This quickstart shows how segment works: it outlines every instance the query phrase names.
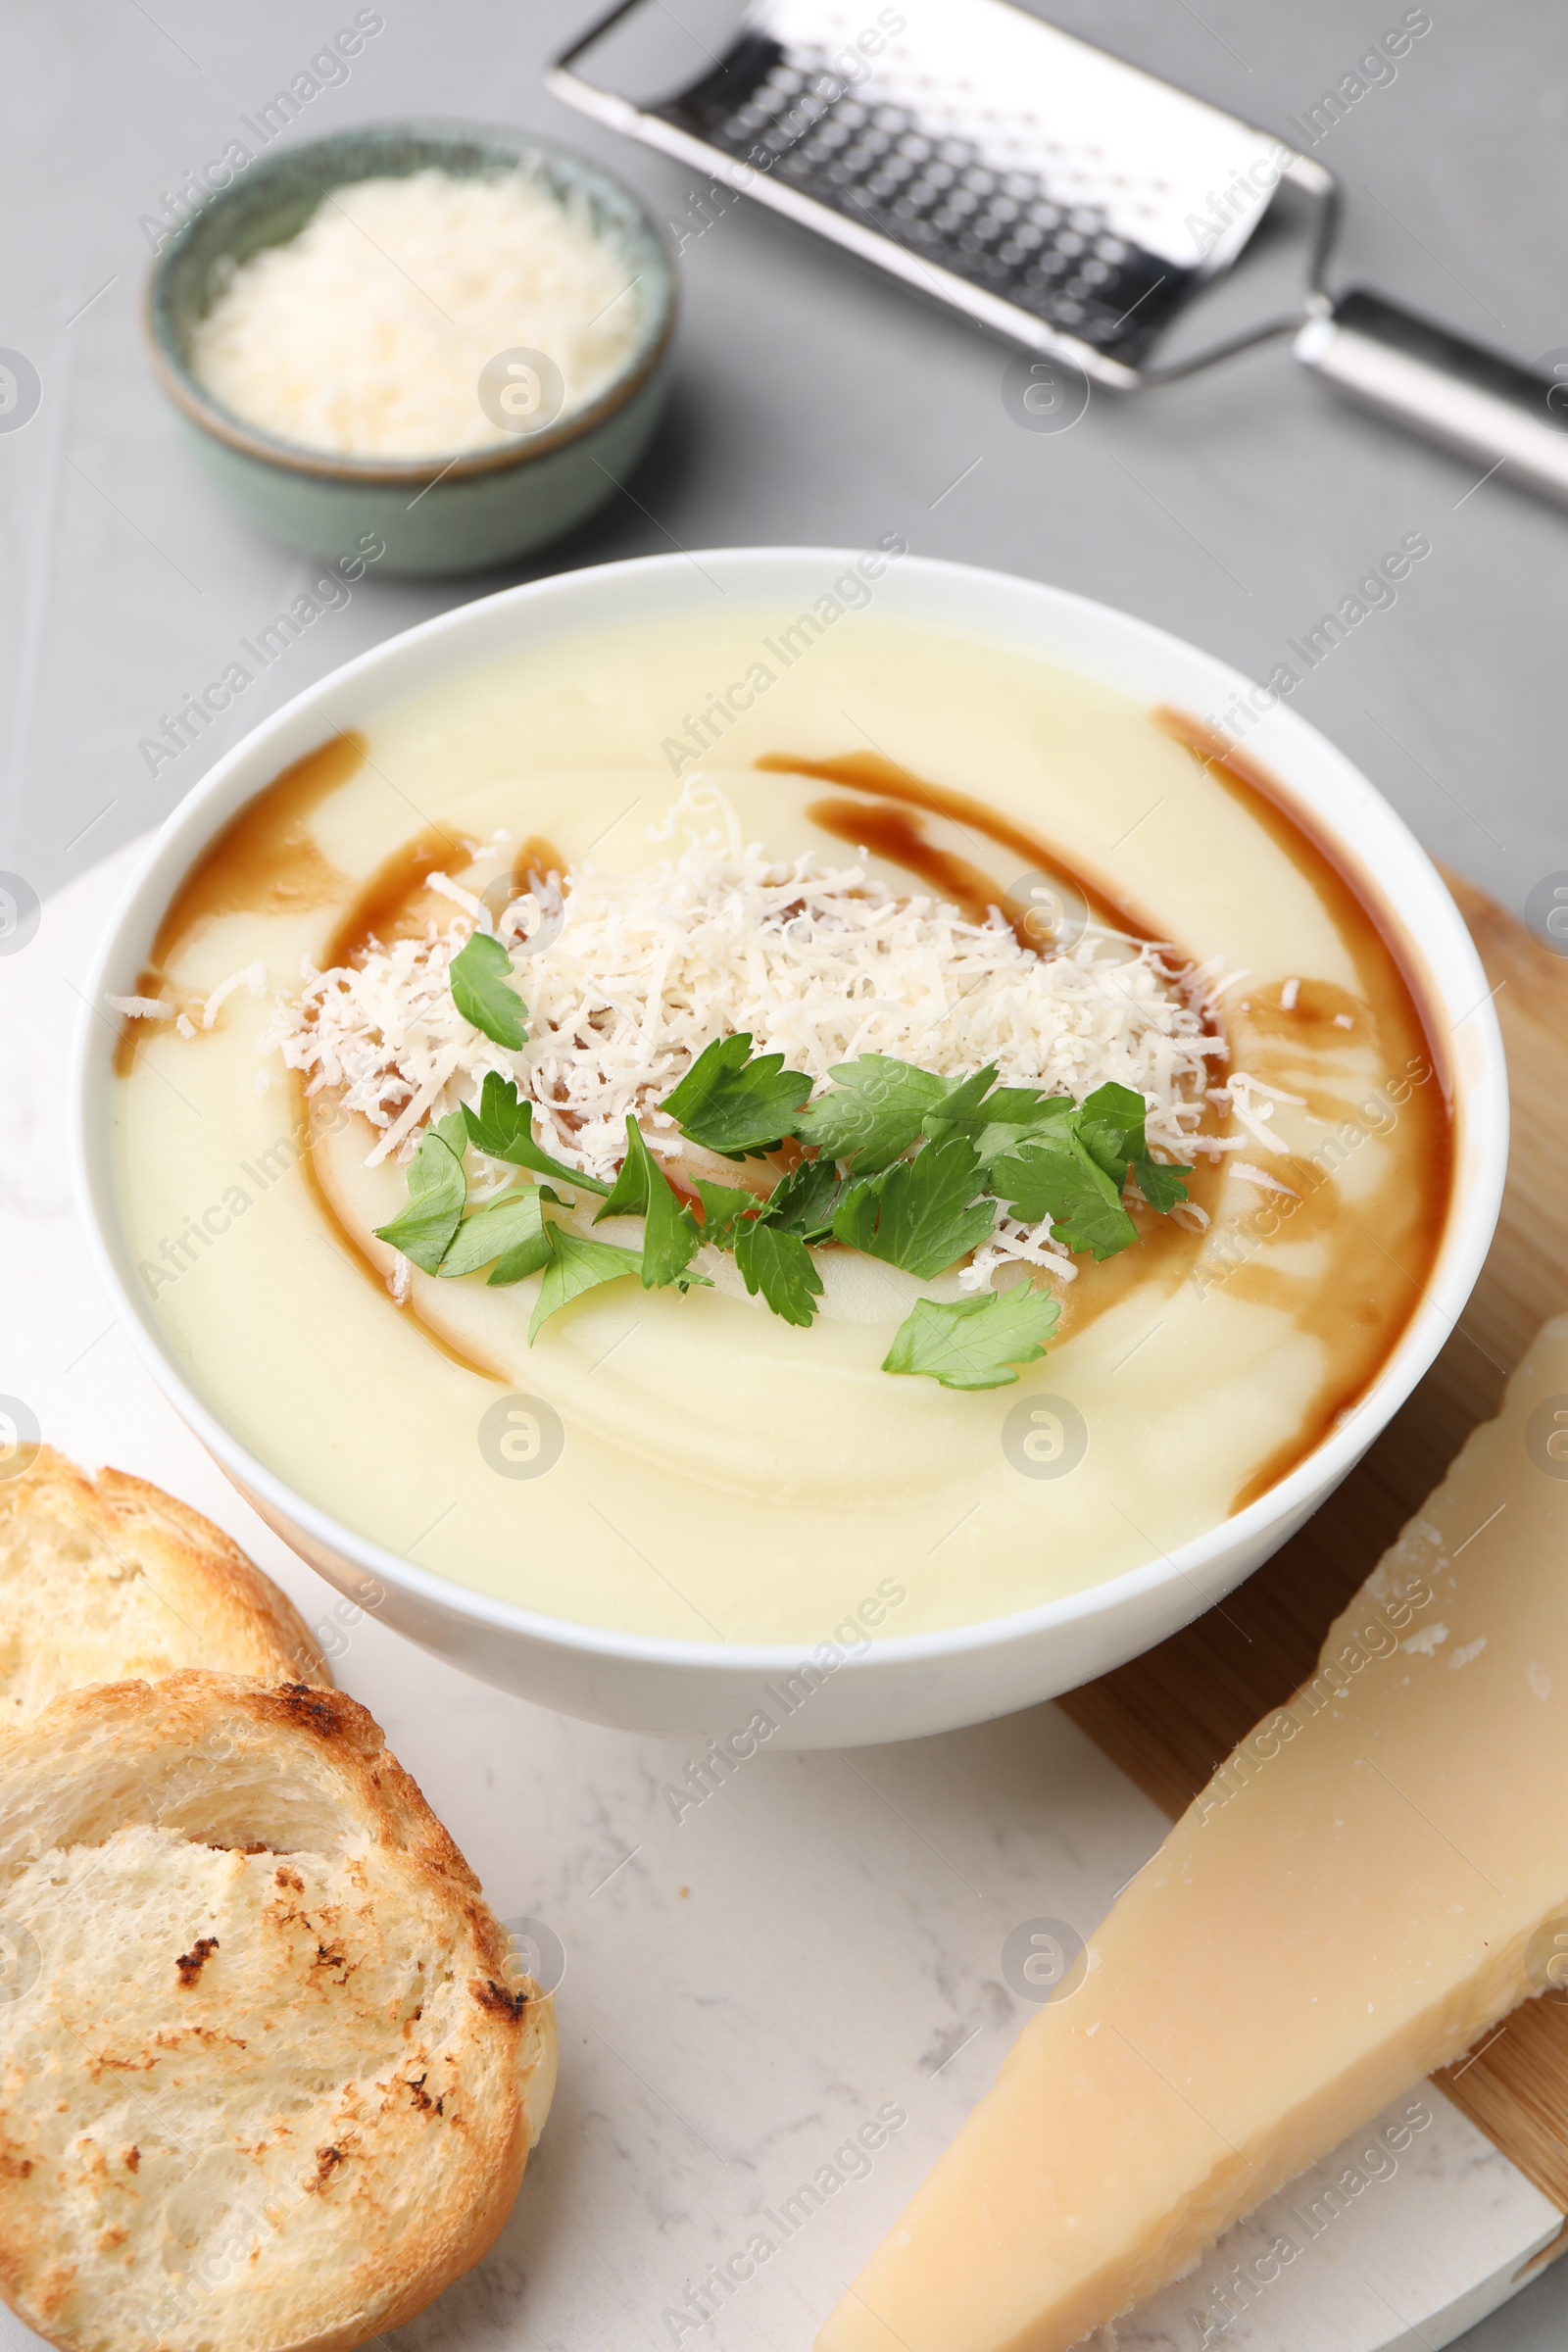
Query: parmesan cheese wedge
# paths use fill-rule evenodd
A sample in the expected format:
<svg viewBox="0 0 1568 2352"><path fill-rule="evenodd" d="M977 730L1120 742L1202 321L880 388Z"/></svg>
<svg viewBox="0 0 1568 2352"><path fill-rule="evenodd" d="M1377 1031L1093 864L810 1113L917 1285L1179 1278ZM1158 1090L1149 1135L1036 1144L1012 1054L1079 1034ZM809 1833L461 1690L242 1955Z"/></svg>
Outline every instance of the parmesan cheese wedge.
<svg viewBox="0 0 1568 2352"><path fill-rule="evenodd" d="M1545 1326L1511 1381L1501 1417L1475 1432L1446 1479L1329 1633L1315 1677L1229 1757L1093 1936L1089 1960L1027 2026L985 2100L821 2331L817 2352L1059 2352L1183 2272L1228 2228L1426 2073L1453 2059L1520 2001L1556 1982L1568 1916L1568 1315Z"/></svg>

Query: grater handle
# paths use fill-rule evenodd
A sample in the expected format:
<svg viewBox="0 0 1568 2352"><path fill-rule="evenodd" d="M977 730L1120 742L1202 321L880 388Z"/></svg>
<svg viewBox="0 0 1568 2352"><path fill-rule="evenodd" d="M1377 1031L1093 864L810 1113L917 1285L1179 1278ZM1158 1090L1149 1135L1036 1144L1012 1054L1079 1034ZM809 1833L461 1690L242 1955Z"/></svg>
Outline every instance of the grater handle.
<svg viewBox="0 0 1568 2352"><path fill-rule="evenodd" d="M1568 370L1549 376L1519 367L1391 302L1358 289L1340 297L1326 314L1310 319L1296 338L1295 355L1336 388L1389 418L1461 453L1484 467L1498 468L1535 490L1568 502Z"/></svg>

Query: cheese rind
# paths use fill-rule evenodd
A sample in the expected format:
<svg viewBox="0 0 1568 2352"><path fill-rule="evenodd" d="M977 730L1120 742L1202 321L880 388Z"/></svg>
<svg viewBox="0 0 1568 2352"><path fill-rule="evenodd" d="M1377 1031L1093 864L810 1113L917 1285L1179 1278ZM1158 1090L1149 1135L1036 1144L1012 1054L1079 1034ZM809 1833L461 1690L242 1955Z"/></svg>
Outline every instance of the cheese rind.
<svg viewBox="0 0 1568 2352"><path fill-rule="evenodd" d="M1546 1325L1511 1381L1502 1416L1474 1434L1445 1481L1330 1631L1314 1678L1230 1756L1092 1938L1090 1971L1072 1997L1044 2007L1019 2037L997 2082L819 2335L817 2352L1058 2352L1183 2271L1226 2229L1422 2075L1451 2060L1541 1983L1541 1934L1568 1905L1568 1486L1539 1437L1541 1408L1568 1393L1568 1316Z"/></svg>

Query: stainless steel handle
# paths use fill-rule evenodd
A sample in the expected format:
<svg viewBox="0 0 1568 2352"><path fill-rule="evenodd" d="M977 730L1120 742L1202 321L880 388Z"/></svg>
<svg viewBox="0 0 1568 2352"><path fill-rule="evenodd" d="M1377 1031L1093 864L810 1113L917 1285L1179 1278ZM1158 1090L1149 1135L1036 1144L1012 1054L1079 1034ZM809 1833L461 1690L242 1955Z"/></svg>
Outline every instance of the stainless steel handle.
<svg viewBox="0 0 1568 2352"><path fill-rule="evenodd" d="M1354 290L1339 299L1326 315L1310 319L1296 338L1295 354L1335 387L1383 415L1468 457L1483 467L1507 466L1507 477L1568 502L1568 376L1556 381L1518 367L1374 294Z"/></svg>

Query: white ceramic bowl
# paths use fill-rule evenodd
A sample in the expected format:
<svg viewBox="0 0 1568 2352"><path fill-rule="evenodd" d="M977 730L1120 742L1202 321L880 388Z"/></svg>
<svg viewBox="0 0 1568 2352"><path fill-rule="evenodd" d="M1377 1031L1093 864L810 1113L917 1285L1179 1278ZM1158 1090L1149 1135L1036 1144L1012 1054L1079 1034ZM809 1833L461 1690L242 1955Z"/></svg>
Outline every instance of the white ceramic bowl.
<svg viewBox="0 0 1568 2352"><path fill-rule="evenodd" d="M1458 1120L1451 1210L1427 1297L1370 1390L1327 1439L1261 1498L1171 1555L1084 1592L1001 1620L878 1643L858 1657L844 1656L772 1742L777 1746L846 1746L932 1733L1002 1715L1074 1687L1152 1645L1226 1593L1277 1549L1346 1476L1426 1371L1463 1310L1494 1233L1505 1171L1508 1112L1502 1047L1481 964L1462 921L1435 867L1389 805L1342 755L1293 711L1276 707L1251 731L1247 744L1375 887L1420 963L1417 979L1433 1017L1447 1024ZM381 1613L402 1632L481 1678L561 1711L648 1734L722 1736L749 1722L763 1684L798 1671L808 1651L653 1640L573 1625L485 1596L424 1572L334 1521L251 1454L187 1386L139 1295L120 1222L111 1158L111 1029L84 1013L75 1050L76 1180L100 1273L131 1341L167 1396L272 1527L334 1585L356 1596L370 1577L386 1592ZM678 555L587 569L518 587L449 612L359 658L263 722L192 791L162 828L102 945L86 993L90 1004L131 990L175 887L218 830L285 765L386 705L541 638L709 610L737 598L783 605L808 599L850 560L843 552L784 548ZM1022 646L1143 702L1203 711L1227 707L1249 682L1217 661L1138 620L1060 590L951 564L907 557L879 583L877 611Z"/></svg>

